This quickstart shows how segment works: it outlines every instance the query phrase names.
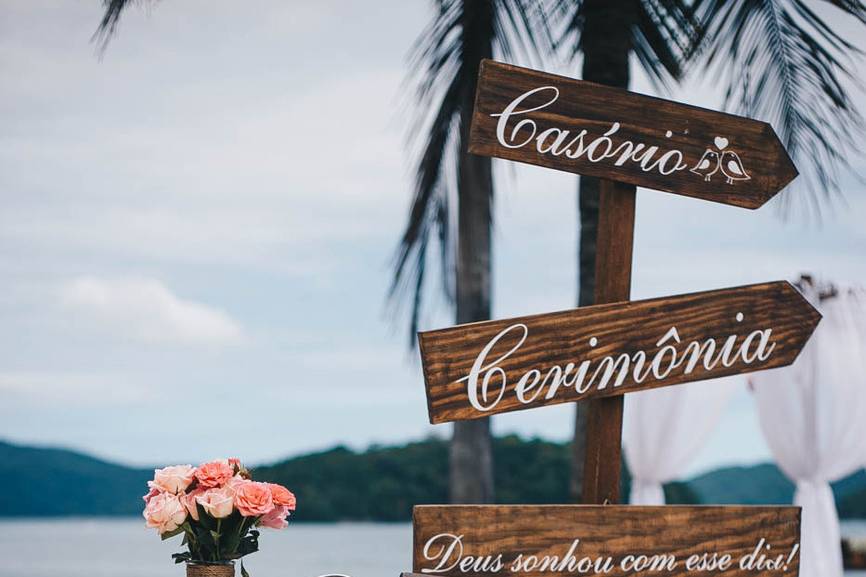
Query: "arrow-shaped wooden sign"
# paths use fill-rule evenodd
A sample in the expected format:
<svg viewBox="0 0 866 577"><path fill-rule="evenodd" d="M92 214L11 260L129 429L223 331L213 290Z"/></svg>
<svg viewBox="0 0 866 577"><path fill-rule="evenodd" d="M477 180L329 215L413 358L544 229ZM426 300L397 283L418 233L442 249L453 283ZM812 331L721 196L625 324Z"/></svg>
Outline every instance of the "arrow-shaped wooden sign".
<svg viewBox="0 0 866 577"><path fill-rule="evenodd" d="M605 575L619 577L642 575L699 576L705 575L797 577L799 571L800 507L700 506L671 506L667 507L554 505L468 506L415 506L413 517L413 577L424 575L548 577L586 575Z"/></svg>
<svg viewBox="0 0 866 577"><path fill-rule="evenodd" d="M553 313L462 325L418 334L431 424L472 419L494 414L585 399L607 397L654 388L789 365L795 360L822 316L786 281L640 301L606 304Z"/></svg>
<svg viewBox="0 0 866 577"><path fill-rule="evenodd" d="M619 89L486 60L482 62L471 129L469 151L476 154L497 157L752 209L760 207L797 176L798 172L770 125L750 119L638 94Z"/></svg>

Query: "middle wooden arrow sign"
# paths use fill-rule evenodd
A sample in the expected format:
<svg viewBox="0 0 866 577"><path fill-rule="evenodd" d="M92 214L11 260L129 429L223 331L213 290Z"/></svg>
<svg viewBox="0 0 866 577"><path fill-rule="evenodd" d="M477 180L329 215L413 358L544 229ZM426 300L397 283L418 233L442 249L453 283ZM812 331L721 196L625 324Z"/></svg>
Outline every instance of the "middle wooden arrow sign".
<svg viewBox="0 0 866 577"><path fill-rule="evenodd" d="M474 323L418 334L431 424L479 418L505 412L625 393L784 366L793 363L822 317L789 282L781 281L656 299L592 306L566 311L518 318Z"/></svg>

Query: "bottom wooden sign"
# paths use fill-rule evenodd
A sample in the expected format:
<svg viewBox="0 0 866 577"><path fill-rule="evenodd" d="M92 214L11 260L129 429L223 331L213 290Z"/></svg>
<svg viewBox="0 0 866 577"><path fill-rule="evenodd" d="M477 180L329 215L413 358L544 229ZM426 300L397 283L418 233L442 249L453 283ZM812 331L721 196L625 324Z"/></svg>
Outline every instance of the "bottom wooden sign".
<svg viewBox="0 0 866 577"><path fill-rule="evenodd" d="M800 508L761 506L667 506L663 507L561 505L517 506L415 506L413 516L413 572L428 575L518 575L526 577L556 575L646 575L691 576L704 575L797 577L799 570Z"/></svg>

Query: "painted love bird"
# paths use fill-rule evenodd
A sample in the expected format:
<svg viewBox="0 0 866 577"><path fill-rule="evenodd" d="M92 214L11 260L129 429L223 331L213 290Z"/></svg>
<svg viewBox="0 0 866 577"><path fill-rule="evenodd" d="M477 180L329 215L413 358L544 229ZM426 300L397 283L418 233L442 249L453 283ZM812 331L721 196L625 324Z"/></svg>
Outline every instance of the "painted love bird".
<svg viewBox="0 0 866 577"><path fill-rule="evenodd" d="M729 150L722 153L721 166L722 173L726 176L728 184L732 184L736 180L748 180L752 177L746 173L740 158L735 152Z"/></svg>
<svg viewBox="0 0 866 577"><path fill-rule="evenodd" d="M707 149L696 165L690 169L690 172L704 176L704 181L710 181L712 175L716 173L720 168L720 158L719 153L711 149Z"/></svg>

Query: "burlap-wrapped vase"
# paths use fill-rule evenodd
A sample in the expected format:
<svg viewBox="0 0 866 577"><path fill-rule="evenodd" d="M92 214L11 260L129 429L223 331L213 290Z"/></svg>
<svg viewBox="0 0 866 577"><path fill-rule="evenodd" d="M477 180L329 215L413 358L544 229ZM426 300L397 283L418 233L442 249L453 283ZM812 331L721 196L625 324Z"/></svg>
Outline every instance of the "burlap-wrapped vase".
<svg viewBox="0 0 866 577"><path fill-rule="evenodd" d="M230 562L218 564L209 564L189 562L186 565L186 571L187 577L234 577L235 573L234 568L234 562Z"/></svg>

